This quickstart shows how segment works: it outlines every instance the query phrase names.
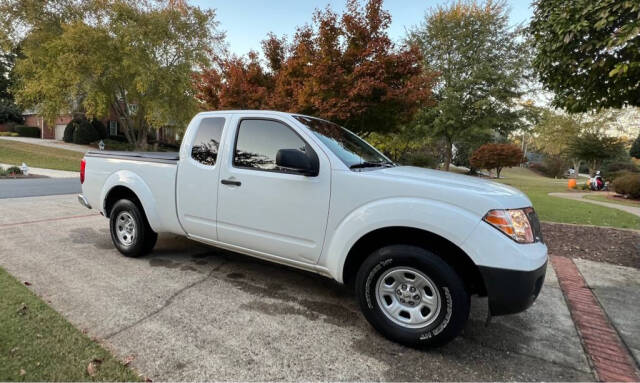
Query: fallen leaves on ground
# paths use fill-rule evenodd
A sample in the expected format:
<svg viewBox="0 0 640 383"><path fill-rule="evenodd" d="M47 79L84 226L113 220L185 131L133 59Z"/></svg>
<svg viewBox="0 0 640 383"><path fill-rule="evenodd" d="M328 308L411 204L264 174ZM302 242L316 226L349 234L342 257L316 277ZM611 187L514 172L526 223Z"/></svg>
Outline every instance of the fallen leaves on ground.
<svg viewBox="0 0 640 383"><path fill-rule="evenodd" d="M98 372L99 369L102 362L102 360L100 359L94 359L88 364L87 368L87 372L91 377L95 377L95 376Z"/></svg>
<svg viewBox="0 0 640 383"><path fill-rule="evenodd" d="M129 365L135 358L135 356L134 355L130 355L126 357L125 357L123 361L123 365L125 366L129 366Z"/></svg>
<svg viewBox="0 0 640 383"><path fill-rule="evenodd" d="M17 313L20 315L25 315L27 312L28 308L26 304L25 303L21 303L20 307L18 308Z"/></svg>

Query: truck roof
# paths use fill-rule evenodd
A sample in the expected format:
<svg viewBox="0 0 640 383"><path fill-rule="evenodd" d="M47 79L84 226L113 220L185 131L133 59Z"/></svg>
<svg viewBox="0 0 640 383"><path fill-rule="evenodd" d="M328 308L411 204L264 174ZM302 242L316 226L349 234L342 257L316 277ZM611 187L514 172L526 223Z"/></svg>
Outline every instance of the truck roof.
<svg viewBox="0 0 640 383"><path fill-rule="evenodd" d="M297 113L293 113L271 110L213 110L211 111L204 111L197 114L208 114L206 115L215 114L225 114L254 113L264 113L289 116L292 115L301 115Z"/></svg>

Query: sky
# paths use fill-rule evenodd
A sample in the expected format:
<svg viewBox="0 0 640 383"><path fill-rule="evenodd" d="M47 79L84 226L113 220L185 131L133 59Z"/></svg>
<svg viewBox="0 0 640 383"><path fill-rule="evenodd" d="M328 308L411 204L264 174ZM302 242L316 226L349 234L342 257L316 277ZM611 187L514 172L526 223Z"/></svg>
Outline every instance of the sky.
<svg viewBox="0 0 640 383"><path fill-rule="evenodd" d="M318 8L324 8L329 4L333 10L341 12L344 8L346 0L273 0L269 1L253 0L192 0L188 3L204 8L212 8L216 10L216 18L220 23L219 29L226 32L226 41L231 52L241 56L252 50L261 51L260 43L269 32L274 32L277 36L286 35L291 38L295 32L297 26L311 22L313 11ZM390 12L392 19L392 23L389 30L390 37L397 41L401 40L406 34L406 30L421 23L427 10L432 7L442 4L449 4L451 0L384 0L384 8ZM506 0L510 10L511 25L528 22L532 14L529 0Z"/></svg>

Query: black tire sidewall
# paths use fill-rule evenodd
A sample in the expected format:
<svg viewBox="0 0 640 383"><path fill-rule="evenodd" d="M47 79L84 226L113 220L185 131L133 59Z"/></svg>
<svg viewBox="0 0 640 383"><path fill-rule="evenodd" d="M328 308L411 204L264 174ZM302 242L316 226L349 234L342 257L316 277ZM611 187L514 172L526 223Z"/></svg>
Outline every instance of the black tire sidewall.
<svg viewBox="0 0 640 383"><path fill-rule="evenodd" d="M386 337L401 344L413 347L428 347L441 345L449 341L459 334L468 319L469 311L469 296L461 279L451 267L439 257L430 251L419 247L408 245L391 245L376 250L367 258L360 268L356 280L356 293L362 311L369 322L381 333ZM376 298L376 286L379 278L386 270L401 266L410 267L419 270L431 279L439 291L441 299L441 307L437 319L427 326L419 329L412 329L403 327L390 320L382 311Z"/></svg>
<svg viewBox="0 0 640 383"><path fill-rule="evenodd" d="M144 254L147 250L145 246L145 242L149 233L148 225L145 218L136 204L129 200L123 199L116 202L110 213L110 231L113 243L120 253L129 257L138 257ZM128 246L121 243L116 234L116 220L119 214L124 211L128 212L134 219L137 231L137 235L132 244Z"/></svg>

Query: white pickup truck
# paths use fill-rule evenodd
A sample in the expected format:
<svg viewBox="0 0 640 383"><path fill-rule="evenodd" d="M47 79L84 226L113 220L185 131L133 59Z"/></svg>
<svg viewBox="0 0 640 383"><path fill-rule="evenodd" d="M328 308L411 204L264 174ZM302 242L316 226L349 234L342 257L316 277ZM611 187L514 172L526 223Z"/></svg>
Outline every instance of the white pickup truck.
<svg viewBox="0 0 640 383"><path fill-rule="evenodd" d="M440 171L396 165L358 136L328 121L302 115L267 111L221 111L198 113L189 124L179 153L87 152L81 166L82 192L78 200L88 208L94 207L110 220L110 231L115 246L124 256L138 257L153 250L158 233L180 234L199 242L322 274L339 282L353 285L364 316L383 335L402 344L418 347L440 345L454 338L467 322L471 295L488 296L490 316L521 312L531 305L542 288L547 262L547 249L542 240L539 222L528 198L515 188L477 178Z"/></svg>

